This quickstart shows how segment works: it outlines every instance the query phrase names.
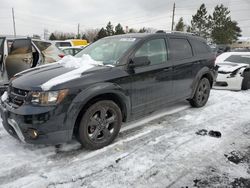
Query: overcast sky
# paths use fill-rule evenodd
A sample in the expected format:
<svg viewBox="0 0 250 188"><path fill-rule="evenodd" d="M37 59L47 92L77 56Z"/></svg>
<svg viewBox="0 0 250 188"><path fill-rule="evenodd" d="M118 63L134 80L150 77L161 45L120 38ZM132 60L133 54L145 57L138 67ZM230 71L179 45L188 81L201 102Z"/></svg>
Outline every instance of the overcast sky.
<svg viewBox="0 0 250 188"><path fill-rule="evenodd" d="M77 32L77 24L80 23L80 30L83 31L87 29L105 27L108 21L111 21L113 25L121 23L123 27L128 26L131 28L151 27L157 29L171 30L171 23L172 9L174 1L176 4L176 13L175 22L177 22L180 17L184 17L185 24L190 24L191 16L196 13L197 10L202 3L205 3L209 13L211 13L216 5L222 3L231 10L232 19L238 21L240 27L241 27L243 36L250 37L250 0L166 0L69 0L0 0L0 34L13 34L13 29L11 9L13 7L15 11L17 35L28 35L37 34L42 35L45 28L49 30L49 32L57 31L70 32Z"/></svg>

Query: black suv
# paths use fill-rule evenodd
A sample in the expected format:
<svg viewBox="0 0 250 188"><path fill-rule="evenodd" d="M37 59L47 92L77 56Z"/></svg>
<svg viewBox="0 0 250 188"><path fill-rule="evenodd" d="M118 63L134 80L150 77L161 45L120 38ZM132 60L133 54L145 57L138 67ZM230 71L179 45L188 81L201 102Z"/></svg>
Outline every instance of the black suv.
<svg viewBox="0 0 250 188"><path fill-rule="evenodd" d="M214 81L216 73L214 65L215 58L205 40L190 34L178 33L157 33L155 34L130 34L108 37L100 40L87 47L74 57L66 56L59 62L30 69L14 76L11 80L8 90L1 96L1 111L4 127L11 135L27 143L42 144L57 144L69 141L75 135L82 145L90 149L98 149L111 143L118 134L122 123L139 118L166 106L170 103L187 99L193 107L201 107L205 105L209 97L211 87Z"/></svg>

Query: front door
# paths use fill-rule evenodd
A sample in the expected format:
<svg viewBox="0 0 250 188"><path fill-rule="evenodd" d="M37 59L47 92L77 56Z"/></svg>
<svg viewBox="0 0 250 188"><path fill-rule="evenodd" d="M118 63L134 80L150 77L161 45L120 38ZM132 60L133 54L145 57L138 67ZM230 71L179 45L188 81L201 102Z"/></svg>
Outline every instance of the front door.
<svg viewBox="0 0 250 188"><path fill-rule="evenodd" d="M32 46L31 39L17 39L15 40L14 40L10 49L10 52L6 60L6 68L8 76L9 79L15 75L17 73L30 68L32 67L33 61Z"/></svg>
<svg viewBox="0 0 250 188"><path fill-rule="evenodd" d="M150 61L150 65L134 68L134 73L131 74L132 81L131 84L131 94L132 112L133 116L141 116L154 111L158 109L162 106L167 103L172 96L172 65L168 61L166 42L165 38L156 38L145 41L134 53L133 57L147 57Z"/></svg>

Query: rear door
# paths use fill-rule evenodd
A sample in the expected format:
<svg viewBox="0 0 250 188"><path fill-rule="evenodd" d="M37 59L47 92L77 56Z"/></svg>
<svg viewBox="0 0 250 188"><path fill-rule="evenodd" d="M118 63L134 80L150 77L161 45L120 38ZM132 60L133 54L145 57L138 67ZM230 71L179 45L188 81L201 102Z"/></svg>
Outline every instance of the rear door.
<svg viewBox="0 0 250 188"><path fill-rule="evenodd" d="M14 40L10 49L10 52L6 60L6 68L8 76L9 79L15 75L17 73L27 69L31 68L33 64L33 60L32 47L31 39L27 38L29 39L18 39Z"/></svg>
<svg viewBox="0 0 250 188"><path fill-rule="evenodd" d="M168 62L166 43L165 38L163 37L161 38L152 38L144 42L135 52L132 58L135 57L147 57L150 61L150 65L135 68L133 73L131 75L132 79L131 86L131 94L132 112L135 117L144 115L148 113L156 110L165 105L171 99L172 95L172 64Z"/></svg>
<svg viewBox="0 0 250 188"><path fill-rule="evenodd" d="M169 36L168 40L169 46L170 59L173 64L173 89L174 97L176 100L190 97L190 96L192 92L192 84L194 79L193 68L194 61L193 57L193 53L191 45L188 39L184 36L183 37L177 36Z"/></svg>

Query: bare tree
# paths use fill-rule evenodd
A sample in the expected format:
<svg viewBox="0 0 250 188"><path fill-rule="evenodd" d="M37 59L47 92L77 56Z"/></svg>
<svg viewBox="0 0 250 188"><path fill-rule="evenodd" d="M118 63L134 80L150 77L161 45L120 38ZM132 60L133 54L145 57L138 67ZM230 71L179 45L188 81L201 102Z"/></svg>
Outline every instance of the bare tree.
<svg viewBox="0 0 250 188"><path fill-rule="evenodd" d="M86 30L84 34L85 34L86 37L89 42L93 42L97 35L100 29L89 29L87 30Z"/></svg>

